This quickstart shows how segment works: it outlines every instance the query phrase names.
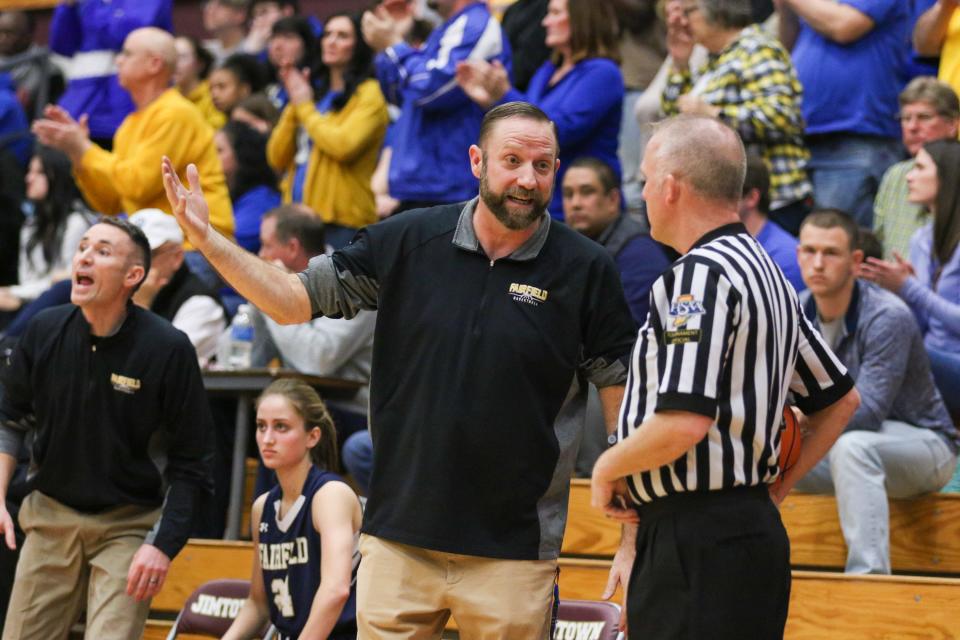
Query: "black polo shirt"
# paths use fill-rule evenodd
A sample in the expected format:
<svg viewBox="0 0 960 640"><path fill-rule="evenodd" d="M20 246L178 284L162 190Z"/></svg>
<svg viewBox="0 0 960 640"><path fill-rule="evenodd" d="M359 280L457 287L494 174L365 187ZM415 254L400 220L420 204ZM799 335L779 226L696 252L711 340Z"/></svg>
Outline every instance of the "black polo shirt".
<svg viewBox="0 0 960 640"><path fill-rule="evenodd" d="M44 310L31 321L13 353L11 364L2 377L6 392L0 404L0 451L14 456L26 430L34 430L28 486L79 512L96 513L121 506L163 507L162 516L145 540L173 558L186 542L201 498L212 491L212 421L196 354L186 335L158 316L130 303L128 314L117 333L108 337L94 337L81 309L71 304Z"/></svg>
<svg viewBox="0 0 960 640"><path fill-rule="evenodd" d="M361 231L353 243L329 257L316 257L301 278L308 289L315 314L352 316L359 309L379 309L372 367L370 419L374 445L374 466L363 531L389 540L435 550L497 558L528 559L557 558L565 519L569 479L581 434L588 379L600 387L625 383L626 359L636 335L614 263L603 248L545 215L536 233L510 256L492 262L484 253L473 230L474 201L404 213Z"/></svg>

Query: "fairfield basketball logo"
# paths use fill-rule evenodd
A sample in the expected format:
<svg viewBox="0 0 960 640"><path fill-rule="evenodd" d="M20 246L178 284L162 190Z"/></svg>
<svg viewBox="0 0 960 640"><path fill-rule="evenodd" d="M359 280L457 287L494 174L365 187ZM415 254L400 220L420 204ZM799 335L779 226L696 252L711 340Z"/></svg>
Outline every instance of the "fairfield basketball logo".
<svg viewBox="0 0 960 640"><path fill-rule="evenodd" d="M528 284L511 283L507 292L515 301L534 306L538 306L547 300L548 295L548 291Z"/></svg>
<svg viewBox="0 0 960 640"><path fill-rule="evenodd" d="M110 379L114 389L123 393L132 394L139 390L141 386L141 380L113 373Z"/></svg>

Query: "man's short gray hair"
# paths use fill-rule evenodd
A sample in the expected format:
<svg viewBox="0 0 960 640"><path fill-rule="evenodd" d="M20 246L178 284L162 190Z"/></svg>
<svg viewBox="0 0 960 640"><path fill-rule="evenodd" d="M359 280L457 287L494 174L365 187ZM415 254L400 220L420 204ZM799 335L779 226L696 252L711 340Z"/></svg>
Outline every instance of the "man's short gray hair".
<svg viewBox="0 0 960 640"><path fill-rule="evenodd" d="M904 107L910 104L920 102L926 103L933 107L941 117L952 119L960 118L960 100L951 85L943 82L934 77L922 76L913 79L899 96L900 107Z"/></svg>
<svg viewBox="0 0 960 640"><path fill-rule="evenodd" d="M697 0L698 4L703 12L705 20L708 24L727 29L741 29L755 23L750 0Z"/></svg>
<svg viewBox="0 0 960 640"><path fill-rule="evenodd" d="M652 163L658 176L670 174L687 183L695 193L706 199L727 203L738 203L741 198L746 169L746 153L739 134L728 125L715 118L697 115L680 115L665 120L654 126L654 134L658 147Z"/></svg>

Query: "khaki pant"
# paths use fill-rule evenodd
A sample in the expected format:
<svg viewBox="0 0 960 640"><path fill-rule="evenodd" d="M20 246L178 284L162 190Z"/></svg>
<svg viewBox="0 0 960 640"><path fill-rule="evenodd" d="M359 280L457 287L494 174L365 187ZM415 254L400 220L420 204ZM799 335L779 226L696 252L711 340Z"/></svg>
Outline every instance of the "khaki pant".
<svg viewBox="0 0 960 640"><path fill-rule="evenodd" d="M133 556L160 515L160 509L126 506L95 514L85 514L73 510L35 490L23 502L18 519L26 536L21 552L3 632L3 640L56 640L65 638L86 604L86 639L140 639L149 609L149 601L137 603L125 593L128 569Z"/></svg>
<svg viewBox="0 0 960 640"><path fill-rule="evenodd" d="M439 637L451 613L457 623L461 640L544 640L548 638L558 565L555 560L531 561L493 559L427 550L363 535L360 544L362 558L357 579L357 606L358 640L410 640Z"/></svg>

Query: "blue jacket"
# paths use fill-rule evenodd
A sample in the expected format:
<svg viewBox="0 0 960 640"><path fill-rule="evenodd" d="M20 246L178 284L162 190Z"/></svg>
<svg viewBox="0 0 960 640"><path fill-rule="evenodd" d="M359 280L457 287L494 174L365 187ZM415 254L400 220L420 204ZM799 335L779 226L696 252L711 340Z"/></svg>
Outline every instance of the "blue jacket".
<svg viewBox="0 0 960 640"><path fill-rule="evenodd" d="M595 239L600 244L611 254L617 264L626 300L638 328L646 323L649 310L650 292L653 284L670 266L679 256L674 250L652 239L647 226L639 222L623 211L618 218Z"/></svg>
<svg viewBox="0 0 960 640"><path fill-rule="evenodd" d="M20 104L16 97L13 82L8 73L0 73L0 149L9 149L23 166L27 166L33 144L33 139L29 130L28 121Z"/></svg>
<svg viewBox="0 0 960 640"><path fill-rule="evenodd" d="M474 2L453 16L433 32L420 50L403 43L388 48L376 58L377 75L387 100L401 108L401 114L395 126L394 149L389 174L390 195L400 200L422 200L447 203L468 200L476 196L478 184L470 169L468 150L477 140L483 112L457 85L455 75L457 63L469 59L498 60L509 68L510 62L509 45L498 22L491 16L484 3Z"/></svg>
<svg viewBox="0 0 960 640"><path fill-rule="evenodd" d="M798 243L797 239L773 221L768 220L755 238L780 268L789 282L793 285L797 292L803 292L807 287L803 280L796 253Z"/></svg>
<svg viewBox="0 0 960 640"><path fill-rule="evenodd" d="M54 11L49 34L49 43L52 51L66 57L99 53L112 56L119 52L127 35L139 27L154 26L172 32L172 0L79 0L71 5L61 4ZM110 139L123 119L135 109L129 95L118 83L115 66L105 74L94 74L91 68L84 69L82 64L72 72L80 71L82 76L69 81L59 103L65 109L75 118L88 113L91 137Z"/></svg>
<svg viewBox="0 0 960 640"><path fill-rule="evenodd" d="M281 205L282 198L278 190L262 183L249 189L235 199L233 203L233 209L235 224L235 230L234 234L238 244L249 252L257 254L260 248L260 226L263 215L268 211Z"/></svg>
<svg viewBox="0 0 960 640"><path fill-rule="evenodd" d="M561 185L566 168L575 159L584 156L592 156L605 162L614 169L619 180L621 172L617 151L624 93L624 82L619 67L611 60L604 58L590 58L578 62L569 73L553 86L549 86L549 80L557 68L549 60L540 67L531 80L526 95L512 89L502 98L501 103L521 100L534 104L544 111L556 125L560 144L560 167L549 212L554 218L563 221Z"/></svg>

